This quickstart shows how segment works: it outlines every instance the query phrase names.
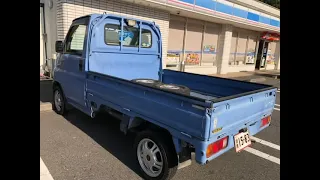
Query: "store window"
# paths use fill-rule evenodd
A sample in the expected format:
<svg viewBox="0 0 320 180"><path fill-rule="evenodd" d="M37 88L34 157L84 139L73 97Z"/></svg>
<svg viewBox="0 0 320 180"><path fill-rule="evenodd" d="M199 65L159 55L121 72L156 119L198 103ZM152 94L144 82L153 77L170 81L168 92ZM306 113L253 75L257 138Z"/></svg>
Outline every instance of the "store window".
<svg viewBox="0 0 320 180"><path fill-rule="evenodd" d="M254 63L255 58L256 50L257 37L253 36L249 36L248 43L247 51L246 55L246 59L245 63L249 65L250 64L254 64L255 62Z"/></svg>
<svg viewBox="0 0 320 180"><path fill-rule="evenodd" d="M218 40L221 30L221 25L209 22L206 22L189 18L189 19L178 16L170 15L169 34L168 47L166 63L166 67L172 69L176 68L183 61L185 66L217 66L217 52ZM177 70L181 70L178 67Z"/></svg>
<svg viewBox="0 0 320 180"><path fill-rule="evenodd" d="M235 65L244 65L245 63L245 55L247 44L248 37L247 34L239 32L238 39L237 48L236 52Z"/></svg>
<svg viewBox="0 0 320 180"><path fill-rule="evenodd" d="M200 65L201 55L202 37L204 25L202 21L189 19L188 22L187 28L187 32L185 48L185 64L188 65L194 66L196 65Z"/></svg>
<svg viewBox="0 0 320 180"><path fill-rule="evenodd" d="M105 43L108 45L112 45L119 46L120 44L121 39L123 46L134 47L138 47L139 45L139 28L126 26L123 26L123 37L121 38L121 27L120 25L112 24L106 24L105 27ZM144 48L150 48L152 45L152 38L151 31L144 29L142 29L141 36L141 47Z"/></svg>
<svg viewBox="0 0 320 180"><path fill-rule="evenodd" d="M201 66L216 66L216 61L217 47L218 39L221 28L221 26L216 25L209 23L207 23L205 27L205 29L203 41L203 46L202 53Z"/></svg>
<svg viewBox="0 0 320 180"><path fill-rule="evenodd" d="M185 25L186 19L181 17L178 17L173 15L171 16L170 17L169 30L168 47L166 63L166 67L171 68L178 68L178 66L182 59L183 47L184 33L185 29Z"/></svg>
<svg viewBox="0 0 320 180"><path fill-rule="evenodd" d="M229 63L229 65L235 66L240 65L253 65L255 60L256 48L257 39L257 35L255 32L242 30L243 29L237 29L233 31L231 49Z"/></svg>
<svg viewBox="0 0 320 180"><path fill-rule="evenodd" d="M267 56L266 61L267 65L274 65L275 63L275 56L276 42L269 42Z"/></svg>
<svg viewBox="0 0 320 180"><path fill-rule="evenodd" d="M235 65L236 54L236 50L238 38L238 32L234 31L233 31L232 35L231 46L229 58L229 65Z"/></svg>

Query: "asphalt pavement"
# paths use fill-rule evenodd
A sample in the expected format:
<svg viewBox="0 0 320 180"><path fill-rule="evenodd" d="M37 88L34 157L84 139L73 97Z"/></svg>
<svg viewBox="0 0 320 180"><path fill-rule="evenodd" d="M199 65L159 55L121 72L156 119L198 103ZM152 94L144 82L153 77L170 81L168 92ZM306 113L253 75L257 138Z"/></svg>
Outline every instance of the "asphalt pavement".
<svg viewBox="0 0 320 180"><path fill-rule="evenodd" d="M93 120L79 111L74 109L65 117L58 115L50 110L40 112L40 156L54 180L63 180L80 179L101 180L110 179L114 180L131 179L142 179L140 175L139 169L135 161L135 155L132 148L133 138L130 134L126 136L119 129L119 121L109 116L104 116ZM178 171L174 179L179 180L191 179L242 180L275 180L280 179L280 91L278 91L275 109L272 115L271 126L254 136L258 140L252 144L251 148L237 153L233 150L231 150L212 161L208 164L203 166L198 164L193 161L192 165L184 168Z"/></svg>

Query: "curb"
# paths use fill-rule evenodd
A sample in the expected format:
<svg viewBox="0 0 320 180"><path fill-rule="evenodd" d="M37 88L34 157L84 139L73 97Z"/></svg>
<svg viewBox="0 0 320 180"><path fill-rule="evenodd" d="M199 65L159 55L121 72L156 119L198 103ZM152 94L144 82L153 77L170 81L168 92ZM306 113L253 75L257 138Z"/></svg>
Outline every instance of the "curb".
<svg viewBox="0 0 320 180"><path fill-rule="evenodd" d="M40 107L40 112L45 111L52 111L52 107L51 103L43 103L45 104L41 104Z"/></svg>

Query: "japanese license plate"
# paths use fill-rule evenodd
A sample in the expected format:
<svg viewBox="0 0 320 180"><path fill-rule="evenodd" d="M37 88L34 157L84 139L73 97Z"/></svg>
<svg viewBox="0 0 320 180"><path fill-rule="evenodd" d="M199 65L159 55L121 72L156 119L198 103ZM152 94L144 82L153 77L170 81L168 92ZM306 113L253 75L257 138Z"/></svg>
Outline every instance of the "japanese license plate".
<svg viewBox="0 0 320 180"><path fill-rule="evenodd" d="M249 132L247 131L245 132L244 132L237 134L234 136L234 140L236 152L238 152L242 150L248 146L251 145L251 141L249 137Z"/></svg>

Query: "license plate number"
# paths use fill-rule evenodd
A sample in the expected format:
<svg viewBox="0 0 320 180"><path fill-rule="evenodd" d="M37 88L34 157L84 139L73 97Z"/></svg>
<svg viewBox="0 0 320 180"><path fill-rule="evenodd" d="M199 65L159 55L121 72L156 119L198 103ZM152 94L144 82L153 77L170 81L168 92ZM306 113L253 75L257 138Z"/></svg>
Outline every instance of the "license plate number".
<svg viewBox="0 0 320 180"><path fill-rule="evenodd" d="M234 137L235 148L236 152L238 152L242 150L248 146L251 145L251 139L250 141L248 130L247 132L243 132L236 135Z"/></svg>

